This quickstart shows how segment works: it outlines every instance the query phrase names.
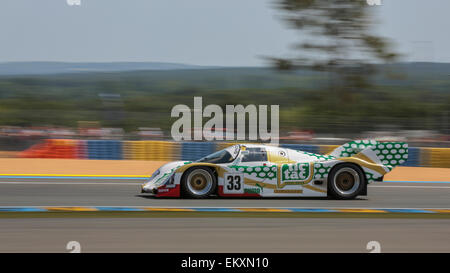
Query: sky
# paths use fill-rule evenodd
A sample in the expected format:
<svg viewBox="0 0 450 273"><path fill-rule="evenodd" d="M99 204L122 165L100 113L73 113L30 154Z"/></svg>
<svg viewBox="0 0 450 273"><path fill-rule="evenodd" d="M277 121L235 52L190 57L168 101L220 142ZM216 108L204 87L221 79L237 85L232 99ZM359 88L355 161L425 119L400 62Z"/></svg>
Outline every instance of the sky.
<svg viewBox="0 0 450 273"><path fill-rule="evenodd" d="M276 56L283 57L292 55L290 46L300 38L298 32L288 29L279 17L279 13L273 8L274 0L82 0L80 5L70 5L66 2L79 0L1 0L0 13L0 62L27 61L106 62L126 61L131 62L166 62L202 65L235 66L261 66L267 64L262 56ZM382 6L370 6L376 19L376 32L394 42L394 50L404 54L403 61L450 62L450 36L448 32L450 25L450 0L382 0Z"/></svg>

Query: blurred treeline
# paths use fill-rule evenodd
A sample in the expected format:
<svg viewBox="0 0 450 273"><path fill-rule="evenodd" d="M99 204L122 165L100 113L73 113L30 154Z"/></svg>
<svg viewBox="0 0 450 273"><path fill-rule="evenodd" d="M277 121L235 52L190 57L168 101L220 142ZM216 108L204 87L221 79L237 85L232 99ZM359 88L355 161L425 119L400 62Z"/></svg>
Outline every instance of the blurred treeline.
<svg viewBox="0 0 450 273"><path fill-rule="evenodd" d="M280 128L283 133L292 130L313 130L317 133L353 134L369 130L379 130L386 127L396 129L435 130L449 134L450 88L450 64L426 63L404 63L400 64L377 65L377 75L369 78L371 86L363 90L335 93L331 87L335 76L330 73L301 69L297 71L278 71L267 68L236 68L158 71L137 71L110 73L84 73L32 76L0 77L0 126L10 125L17 126L55 126L76 127L78 121L99 121L102 127L120 127L130 132L140 127L159 127L168 132L175 119L170 117L171 108L178 104L185 104L193 108L193 96L203 96L203 106L210 104L218 104L225 110L225 104L280 105Z"/></svg>

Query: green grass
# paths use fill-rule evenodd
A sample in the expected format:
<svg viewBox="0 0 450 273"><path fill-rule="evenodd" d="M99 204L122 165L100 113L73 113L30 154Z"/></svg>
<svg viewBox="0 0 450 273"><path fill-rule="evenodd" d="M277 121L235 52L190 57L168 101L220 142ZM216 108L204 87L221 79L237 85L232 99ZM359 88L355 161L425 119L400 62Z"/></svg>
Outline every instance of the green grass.
<svg viewBox="0 0 450 273"><path fill-rule="evenodd" d="M152 211L136 212L99 212L94 212L0 212L0 218L214 218L218 217L239 218L387 218L402 219L406 218L419 219L450 219L450 213L345 213L323 212L319 213L311 212L229 212L156 212Z"/></svg>

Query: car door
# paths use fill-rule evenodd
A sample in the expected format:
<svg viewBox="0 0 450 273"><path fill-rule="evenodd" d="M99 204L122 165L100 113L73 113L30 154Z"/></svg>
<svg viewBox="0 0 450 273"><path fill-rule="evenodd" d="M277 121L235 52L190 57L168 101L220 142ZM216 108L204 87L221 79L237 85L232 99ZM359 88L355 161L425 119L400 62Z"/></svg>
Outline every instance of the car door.
<svg viewBox="0 0 450 273"><path fill-rule="evenodd" d="M272 169L267 157L267 150L263 147L244 147L234 165L231 167L233 171L225 174L224 193L227 194L257 194L262 196L265 195L264 189L266 186L271 187L275 186L276 180L276 168Z"/></svg>
<svg viewBox="0 0 450 273"><path fill-rule="evenodd" d="M267 147L268 151L268 159L271 165L276 164L277 168L277 177L276 186L271 196L300 196L303 192L303 182L309 177L310 173L310 167L308 163L300 163L292 158L290 150L277 147Z"/></svg>

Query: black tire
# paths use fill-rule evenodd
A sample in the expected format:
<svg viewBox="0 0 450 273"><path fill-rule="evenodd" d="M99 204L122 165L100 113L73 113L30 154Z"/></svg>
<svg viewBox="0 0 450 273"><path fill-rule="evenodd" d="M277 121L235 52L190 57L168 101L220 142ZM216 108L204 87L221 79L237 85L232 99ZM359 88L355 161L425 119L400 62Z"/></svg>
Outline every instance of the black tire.
<svg viewBox="0 0 450 273"><path fill-rule="evenodd" d="M363 172L360 167L354 164L348 163L344 163L336 166L332 169L328 176L328 182L327 186L328 190L328 195L337 199L353 199L362 193L366 186L366 181L365 176Z"/></svg>
<svg viewBox="0 0 450 273"><path fill-rule="evenodd" d="M206 198L216 191L217 185L217 180L215 175L211 168L205 167L192 167L185 172L182 179L181 184L181 189L184 196L191 198L195 198L199 199L202 198Z"/></svg>

